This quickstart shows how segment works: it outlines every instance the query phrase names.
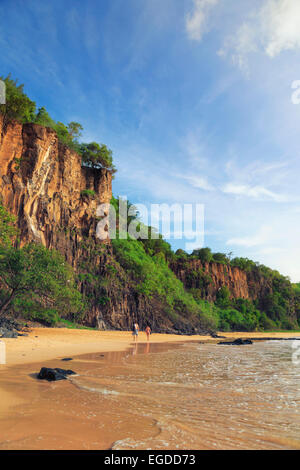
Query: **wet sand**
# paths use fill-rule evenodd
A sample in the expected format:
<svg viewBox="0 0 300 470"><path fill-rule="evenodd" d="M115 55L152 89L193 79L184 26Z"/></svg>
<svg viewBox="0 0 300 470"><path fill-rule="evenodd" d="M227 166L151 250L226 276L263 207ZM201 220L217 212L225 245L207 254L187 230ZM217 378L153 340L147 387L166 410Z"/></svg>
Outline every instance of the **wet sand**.
<svg viewBox="0 0 300 470"><path fill-rule="evenodd" d="M209 336L194 336L190 337L152 334L150 343L146 343L146 335L141 331L138 346L135 346L130 332L107 332L80 330L36 328L28 336L15 339L5 339L7 350L7 365L0 365L0 449L107 449L112 447L116 441L136 439L137 433L140 440L154 440L161 431L158 425L158 419L144 413L142 418L140 413L135 414L127 408L127 403L140 395L144 388L144 384L155 371L143 371L143 367L147 367L147 354L172 350L182 344L217 343L221 339L214 339ZM52 383L36 380L36 374L42 366L68 368L78 371L79 377L65 381ZM300 337L300 333L220 333L228 338L246 337L259 338L265 337L282 338ZM132 361L136 361L133 370L142 374L140 379L130 388L134 378L129 380ZM73 357L73 361L61 362L62 357ZM127 388L126 397L122 395L123 381ZM198 441L197 446L205 448L205 435L201 445ZM299 443L295 442L294 447L298 448ZM157 399L158 407L161 401Z"/></svg>
<svg viewBox="0 0 300 470"><path fill-rule="evenodd" d="M27 337L19 337L16 339L2 339L6 344L7 366L32 363L39 361L45 361L56 358L95 352L118 351L124 351L133 344L133 338L131 332L121 331L104 331L58 328L33 328ZM176 343L201 341L210 342L217 342L222 339L214 339L210 336L191 336L159 334L152 334L150 338L151 343ZM287 338L300 337L300 332L290 333L283 333L279 332L271 333L263 333L259 332L249 333L244 332L224 333L223 332L218 334L229 339L244 338L250 338L257 339L266 337L279 338ZM138 343L146 342L146 336L144 332L140 332ZM0 365L0 372L6 367Z"/></svg>

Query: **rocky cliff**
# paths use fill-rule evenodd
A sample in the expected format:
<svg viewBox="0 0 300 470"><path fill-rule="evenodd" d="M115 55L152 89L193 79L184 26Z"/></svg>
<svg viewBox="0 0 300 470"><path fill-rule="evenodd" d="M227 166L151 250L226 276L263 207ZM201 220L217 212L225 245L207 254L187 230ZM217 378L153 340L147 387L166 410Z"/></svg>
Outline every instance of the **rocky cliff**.
<svg viewBox="0 0 300 470"><path fill-rule="evenodd" d="M76 266L80 254L79 245L85 235L94 237L97 223L95 215L97 206L101 203L109 203L112 195L111 182L112 178L110 172L104 169L96 170L82 166L80 156L59 142L56 134L52 129L33 124L27 124L23 125L16 122L9 124L4 132L0 115L0 192L3 203L17 218L22 244L31 241L39 241L48 248L55 248L60 250L72 266ZM94 197L85 196L84 190L93 190Z"/></svg>
<svg viewBox="0 0 300 470"><path fill-rule="evenodd" d="M297 327L300 312L299 307L299 300L293 289L289 280L275 271L273 275L258 266L254 266L250 269L246 270L225 264L214 262L205 262L191 257L186 259L179 259L171 264L170 267L183 284L188 291L192 292L194 296L212 302L216 302L221 288L226 287L229 293L229 298L233 300L238 299L245 299L251 301L260 312L265 312L269 318L276 321L280 321L286 328Z"/></svg>
<svg viewBox="0 0 300 470"><path fill-rule="evenodd" d="M13 121L4 130L0 115L0 196L5 207L16 216L22 245L31 241L39 242L48 248L60 251L78 275L79 288L86 298L91 299L90 306L82 321L87 325L102 328L111 328L124 329L130 327L137 320L143 329L149 322L155 331L179 331L190 333L195 331L192 322L178 321L174 328L174 322L165 316L164 307L158 300L149 298L139 293L134 289L127 273L115 260L109 241L105 243L96 238L96 229L97 225L96 208L100 203L109 203L112 196L112 176L110 170L82 167L80 156L59 142L56 133L51 129L35 124L21 124Z"/></svg>
<svg viewBox="0 0 300 470"><path fill-rule="evenodd" d="M237 267L233 267L228 265L214 262L209 262L203 263L198 259L190 259L188 260L182 260L171 264L171 268L187 289L199 289L201 293L202 298L211 302L215 302L217 298L217 294L221 287L227 287L230 293L231 298L241 298L251 300L263 299L272 289L270 281L254 271L247 272Z"/></svg>

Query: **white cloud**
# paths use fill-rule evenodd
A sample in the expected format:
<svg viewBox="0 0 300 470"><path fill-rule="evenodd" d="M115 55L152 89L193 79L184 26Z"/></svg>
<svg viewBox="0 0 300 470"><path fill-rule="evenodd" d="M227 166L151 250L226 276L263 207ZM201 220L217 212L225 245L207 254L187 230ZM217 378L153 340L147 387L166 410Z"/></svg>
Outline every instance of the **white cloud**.
<svg viewBox="0 0 300 470"><path fill-rule="evenodd" d="M300 48L300 4L299 0L264 0L262 6L258 9L250 13L248 17L235 32L224 40L224 44L219 51L219 55L230 57L233 63L246 72L248 71L248 60L250 55L256 52L260 52L272 58L278 55L285 50L294 50Z"/></svg>
<svg viewBox="0 0 300 470"><path fill-rule="evenodd" d="M258 47L256 43L257 37L256 28L251 27L248 23L243 23L236 32L235 35L225 38L224 45L217 53L221 56L225 56L229 55L234 65L238 66L242 70L248 75L248 58L249 54L257 51Z"/></svg>
<svg viewBox="0 0 300 470"><path fill-rule="evenodd" d="M260 20L263 26L265 51L270 57L274 57L284 50L300 48L300 4L299 0L269 0L260 12Z"/></svg>
<svg viewBox="0 0 300 470"><path fill-rule="evenodd" d="M273 192L262 186L252 186L240 184L232 183L227 183L222 189L224 193L233 194L241 196L245 196L256 199L267 199L271 200L275 202L287 202L288 198L286 196Z"/></svg>
<svg viewBox="0 0 300 470"><path fill-rule="evenodd" d="M257 234L250 236L233 238L228 240L225 245L231 245L247 247L249 248L252 247L264 245L265 243L269 241L270 237L272 234L272 227L268 226L263 226L258 232Z"/></svg>
<svg viewBox="0 0 300 470"><path fill-rule="evenodd" d="M195 176L183 176L183 178L189 182L192 186L198 189L207 190L205 191L210 191L214 190L214 187L209 183L205 177Z"/></svg>
<svg viewBox="0 0 300 470"><path fill-rule="evenodd" d="M186 30L190 39L200 41L205 33L209 30L209 26L208 22L212 8L220 1L218 0L194 0L194 7L193 12L189 13L186 18Z"/></svg>
<svg viewBox="0 0 300 470"><path fill-rule="evenodd" d="M292 212L284 211L279 218L277 213L270 217L266 216L267 222L257 227L256 232L252 232L254 223L253 219L248 226L248 234L235 237L227 240L226 245L235 251L237 256L244 256L259 262L277 270L284 275L289 276L293 282L299 282L300 278L300 270L299 266L300 254L299 244L300 226L297 219L293 217ZM243 224L243 231L247 234L247 227ZM292 225L294 230L289 230Z"/></svg>

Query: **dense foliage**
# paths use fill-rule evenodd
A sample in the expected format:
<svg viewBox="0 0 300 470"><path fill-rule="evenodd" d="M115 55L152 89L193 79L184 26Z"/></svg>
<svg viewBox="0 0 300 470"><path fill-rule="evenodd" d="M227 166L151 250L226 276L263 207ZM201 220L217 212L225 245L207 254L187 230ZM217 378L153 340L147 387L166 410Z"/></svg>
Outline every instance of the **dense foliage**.
<svg viewBox="0 0 300 470"><path fill-rule="evenodd" d="M149 255L149 247L136 240L128 239L116 239L112 241L114 253L117 261L131 276L134 281L136 291L144 295L150 299L154 297L160 300L165 307L165 313L174 320L180 316L192 319L193 317L198 319L202 327L211 329L216 327L216 318L208 312L204 312L201 308L201 306L192 295L186 292L182 283L175 275L169 267L166 261L163 246L163 251L155 250L156 245Z"/></svg>
<svg viewBox="0 0 300 470"><path fill-rule="evenodd" d="M36 319L47 324L54 324L61 316L77 320L84 307L80 294L75 286L73 271L58 252L46 248L39 244L32 243L21 248L12 243L17 234L12 218L1 204L0 207L0 316L9 311L26 318Z"/></svg>
<svg viewBox="0 0 300 470"><path fill-rule="evenodd" d="M278 272L248 258L236 257L231 260L231 254L214 253L208 248L194 250L191 256L179 249L176 253L177 258L182 264L187 273L187 278L192 284L196 283L197 287L192 289L194 296L203 297L207 288L211 282L210 276L201 269L197 271L190 268L189 262L195 259L200 260L204 267L206 263L219 263L225 265L225 273L227 268L238 268L246 272L250 291L255 282L264 283L265 290L256 301L231 298L229 290L226 286L221 287L217 293L217 298L215 304L218 320L218 327L222 330L241 330L250 331L258 329L266 330L275 329L298 329L300 322L300 285L291 283L289 279Z"/></svg>

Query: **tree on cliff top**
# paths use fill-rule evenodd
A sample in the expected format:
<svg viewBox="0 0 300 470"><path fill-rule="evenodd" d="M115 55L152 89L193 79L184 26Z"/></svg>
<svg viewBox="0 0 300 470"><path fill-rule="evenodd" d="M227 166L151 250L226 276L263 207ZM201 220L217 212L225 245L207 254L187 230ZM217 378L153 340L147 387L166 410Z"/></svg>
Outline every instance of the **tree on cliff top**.
<svg viewBox="0 0 300 470"><path fill-rule="evenodd" d="M81 124L73 121L69 123L67 127L69 135L70 135L73 140L76 140L80 138L82 134L83 128Z"/></svg>
<svg viewBox="0 0 300 470"><path fill-rule="evenodd" d="M92 142L88 144L83 142L80 146L80 151L82 158L83 163L94 168L105 168L114 172L116 171L114 164L113 166L112 151L104 144L99 144L95 142Z"/></svg>
<svg viewBox="0 0 300 470"><path fill-rule="evenodd" d="M35 121L34 122L43 126L53 128L54 130L55 125L55 121L54 121L46 110L45 107L40 107L35 117Z"/></svg>
<svg viewBox="0 0 300 470"><path fill-rule="evenodd" d="M193 251L192 256L195 256L200 259L202 263L208 262L212 261L213 257L213 255L211 249L207 247L203 248L197 249Z"/></svg>
<svg viewBox="0 0 300 470"><path fill-rule="evenodd" d="M17 120L24 123L28 122L32 122L35 120L36 108L36 104L31 100L28 97L24 92L24 85L22 84L18 85L17 80L13 80L9 74L7 77L0 77L1 80L5 83L6 89L6 104L0 105L0 113L3 115L5 127L11 120Z"/></svg>
<svg viewBox="0 0 300 470"><path fill-rule="evenodd" d="M43 126L52 128L57 134L59 141L68 147L72 149L82 156L82 162L87 165L93 168L105 168L109 170L113 173L116 172L115 166L113 165L112 152L106 145L93 142L87 144L85 143L80 144L79 141L83 128L79 122L72 121L67 125L61 122L53 120L45 108L41 106L36 112L36 103L29 99L24 92L24 84L19 85L17 80L13 80L10 75L0 78L5 83L6 91L6 104L0 105L0 114L3 116L4 128L6 128L8 123L14 120L24 123L35 123Z"/></svg>

